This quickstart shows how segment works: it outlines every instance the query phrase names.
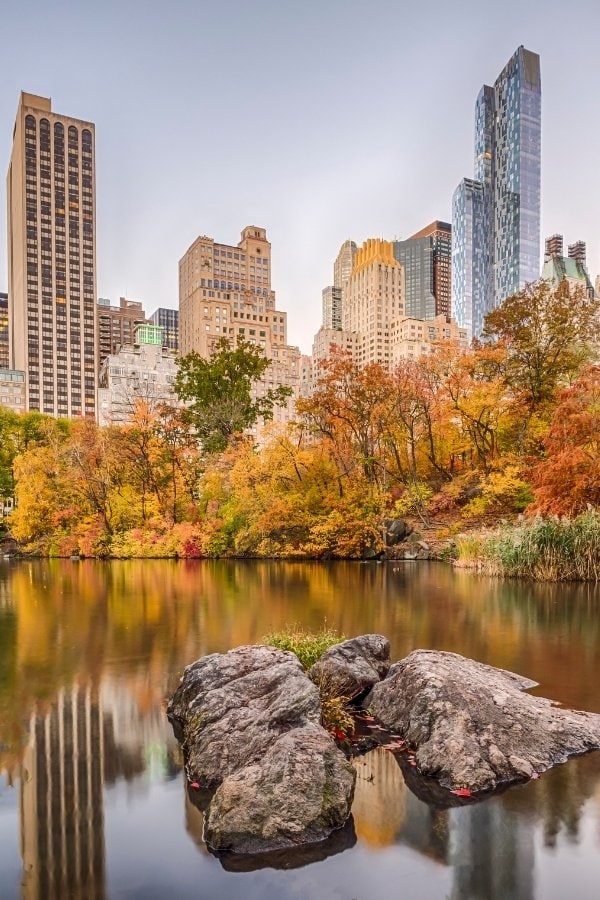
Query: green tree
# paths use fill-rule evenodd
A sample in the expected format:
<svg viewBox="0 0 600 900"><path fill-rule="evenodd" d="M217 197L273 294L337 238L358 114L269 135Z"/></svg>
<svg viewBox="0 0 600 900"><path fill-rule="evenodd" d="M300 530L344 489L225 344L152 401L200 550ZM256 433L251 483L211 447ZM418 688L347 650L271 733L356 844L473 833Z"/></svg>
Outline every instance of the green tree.
<svg viewBox="0 0 600 900"><path fill-rule="evenodd" d="M580 287L572 291L564 278L555 289L546 280L528 286L518 293L506 299L502 305L488 314L485 320L484 337L504 342L508 352L505 381L531 413L548 408L556 398L557 390L567 385L577 374L581 367L592 355L594 342L598 339L600 301L588 298Z"/></svg>
<svg viewBox="0 0 600 900"><path fill-rule="evenodd" d="M261 379L271 361L264 356L259 346L239 339L234 350L226 338L221 338L209 359L205 359L195 352L190 353L179 361L179 371L174 385L180 400L187 404L186 415L205 452L219 452L225 449L231 437L253 426L259 418L272 420L274 407L285 405L286 400L292 393L291 388L281 386L267 389L257 398L252 398L252 385Z"/></svg>

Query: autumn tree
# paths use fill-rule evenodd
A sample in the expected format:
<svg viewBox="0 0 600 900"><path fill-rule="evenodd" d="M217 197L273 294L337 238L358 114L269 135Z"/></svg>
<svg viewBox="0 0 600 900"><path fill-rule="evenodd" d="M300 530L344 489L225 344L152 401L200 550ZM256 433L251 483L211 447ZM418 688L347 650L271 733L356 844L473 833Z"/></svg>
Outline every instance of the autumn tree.
<svg viewBox="0 0 600 900"><path fill-rule="evenodd" d="M227 338L221 338L209 358L205 359L194 351L179 360L179 369L175 384L177 395L186 405L186 419L193 427L204 450L209 453L223 451L233 435L242 433L253 426L259 419L272 420L274 406L283 406L292 392L290 387L280 386L264 390L259 397L253 397L253 385L261 379L271 364L258 345L238 339L236 347L232 348Z"/></svg>
<svg viewBox="0 0 600 900"><path fill-rule="evenodd" d="M545 441L546 457L533 470L534 501L531 509L546 514L575 515L591 506L600 508L600 366L593 365L586 368L572 386L562 391L552 419L551 428Z"/></svg>
<svg viewBox="0 0 600 900"><path fill-rule="evenodd" d="M310 397L300 399L296 405L297 412L308 429L312 434L328 442L338 466L340 491L344 489L342 480L352 475L358 465L368 483L374 488L382 486L385 480L385 467L383 463L383 445L385 434L383 423L387 408L386 402L392 388L389 377L378 363L360 367L348 352L333 347L330 357L322 362L316 387Z"/></svg>
<svg viewBox="0 0 600 900"><path fill-rule="evenodd" d="M508 353L505 376L507 386L516 394L529 413L549 407L556 396L557 390L569 383L592 354L593 346L599 335L600 300L590 299L580 287L572 290L564 278L556 288L545 280L529 286L505 300L503 304L486 315L483 336L489 339L505 344Z"/></svg>

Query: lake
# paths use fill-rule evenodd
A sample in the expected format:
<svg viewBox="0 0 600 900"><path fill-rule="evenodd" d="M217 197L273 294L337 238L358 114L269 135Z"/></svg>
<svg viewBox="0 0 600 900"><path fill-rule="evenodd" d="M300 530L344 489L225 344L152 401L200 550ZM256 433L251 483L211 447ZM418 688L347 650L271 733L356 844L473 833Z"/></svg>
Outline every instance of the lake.
<svg viewBox="0 0 600 900"><path fill-rule="evenodd" d="M324 623L348 636L377 631L390 637L394 661L417 647L451 650L523 674L540 683L534 692L573 707L600 713L600 590L591 584L538 585L481 578L437 563L331 563L252 561L34 561L0 561L0 897L39 900L74 898L227 898L245 900L387 900L391 897L513 900L598 898L600 875L600 753L589 754L483 802L443 811L427 805L408 789L393 755L379 750L357 760L357 784L351 833L332 856L295 868L230 871L231 864L210 854L202 840L202 815L187 796L181 753L165 715L165 698L175 689L184 666L201 655L260 640L268 632L294 622L318 630Z"/></svg>

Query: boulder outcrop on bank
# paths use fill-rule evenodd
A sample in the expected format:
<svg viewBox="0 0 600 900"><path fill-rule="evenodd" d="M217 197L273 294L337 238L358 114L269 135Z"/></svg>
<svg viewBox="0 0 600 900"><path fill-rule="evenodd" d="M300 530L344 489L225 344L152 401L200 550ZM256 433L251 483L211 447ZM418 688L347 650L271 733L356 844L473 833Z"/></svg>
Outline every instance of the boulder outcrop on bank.
<svg viewBox="0 0 600 900"><path fill-rule="evenodd" d="M309 671L309 677L317 684L325 684L327 691L352 699L363 694L385 677L391 665L389 640L382 635L376 634L367 634L337 644L325 651Z"/></svg>
<svg viewBox="0 0 600 900"><path fill-rule="evenodd" d="M536 683L516 674L471 660L454 653L424 650L417 650L390 668L387 677L373 688L365 701L371 712L386 726L399 734L416 749L416 760L421 773L437 778L443 786L452 790L467 789L472 792L493 789L502 784L533 777L573 755L600 748L600 715L559 708L552 701L524 693Z"/></svg>
<svg viewBox="0 0 600 900"><path fill-rule="evenodd" d="M168 708L168 715L180 728L189 781L214 791L205 820L206 840L213 848L245 853L269 851L325 840L349 818L354 786L354 772L326 730L321 727L319 692L293 653L258 645L240 647L223 654L211 654L188 666Z"/></svg>

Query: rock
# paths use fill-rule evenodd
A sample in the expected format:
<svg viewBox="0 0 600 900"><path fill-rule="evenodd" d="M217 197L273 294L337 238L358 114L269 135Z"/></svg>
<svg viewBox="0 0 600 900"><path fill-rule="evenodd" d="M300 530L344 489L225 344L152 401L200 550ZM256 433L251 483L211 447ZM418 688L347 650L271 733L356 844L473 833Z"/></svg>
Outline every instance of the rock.
<svg viewBox="0 0 600 900"><path fill-rule="evenodd" d="M558 708L549 700L522 693L536 683L521 676L477 662L450 652L417 650L391 667L385 680L374 686L364 703L387 727L401 734L416 750L416 759L421 773L437 778L443 786L451 789L466 788L472 791L486 790L540 773L576 754L600 748L600 715Z"/></svg>
<svg viewBox="0 0 600 900"><path fill-rule="evenodd" d="M225 778L213 797L206 820L204 836L210 846L222 849L234 848L237 853L256 853L268 846L272 850L322 841L347 821L354 786L355 772L325 730L315 724L308 724L280 736L260 760Z"/></svg>
<svg viewBox="0 0 600 900"><path fill-rule="evenodd" d="M386 546L390 547L402 542L412 531L411 527L404 519L386 519L384 522L384 526L386 530Z"/></svg>
<svg viewBox="0 0 600 900"><path fill-rule="evenodd" d="M224 654L214 654L201 658L186 668L180 685L168 705L167 715L183 724L183 741L189 778L205 787L215 787L227 776L261 757L280 734L311 722L318 726L320 719L320 702L318 689L307 677L298 659L293 653L264 646L252 645L239 647Z"/></svg>
<svg viewBox="0 0 600 900"><path fill-rule="evenodd" d="M327 692L352 699L360 696L380 681L387 673L390 667L390 643L383 635L367 634L343 642L328 649L310 669L309 676L315 684L325 683Z"/></svg>
<svg viewBox="0 0 600 900"><path fill-rule="evenodd" d="M189 782L198 783L204 808L207 804L206 839L214 849L225 849L240 853L258 853L325 840L349 818L355 777L352 768L320 722L321 709L318 689L307 676L294 653L258 645L240 647L223 654L211 654L187 667L167 711L182 739Z"/></svg>

